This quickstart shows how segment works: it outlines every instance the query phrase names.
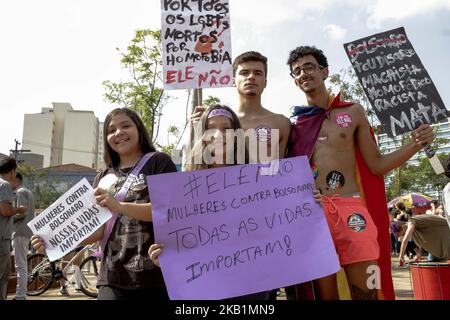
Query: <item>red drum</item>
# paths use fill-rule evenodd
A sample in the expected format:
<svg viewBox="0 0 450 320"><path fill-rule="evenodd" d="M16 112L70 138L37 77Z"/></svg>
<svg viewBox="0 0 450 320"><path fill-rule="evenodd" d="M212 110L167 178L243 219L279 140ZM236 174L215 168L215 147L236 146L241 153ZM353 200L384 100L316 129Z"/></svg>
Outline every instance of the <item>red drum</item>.
<svg viewBox="0 0 450 320"><path fill-rule="evenodd" d="M412 263L410 268L412 275L413 288L414 300L450 300L450 263L428 262L423 262L421 263Z"/></svg>

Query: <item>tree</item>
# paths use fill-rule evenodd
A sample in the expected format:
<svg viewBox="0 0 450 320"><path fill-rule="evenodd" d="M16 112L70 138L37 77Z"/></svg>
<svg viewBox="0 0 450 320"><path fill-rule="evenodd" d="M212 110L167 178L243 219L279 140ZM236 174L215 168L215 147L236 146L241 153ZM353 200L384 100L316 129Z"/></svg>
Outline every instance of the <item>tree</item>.
<svg viewBox="0 0 450 320"><path fill-rule="evenodd" d="M347 101L352 101L359 104L363 106L370 123L374 130L376 135L378 133L378 129L380 124L372 107L370 104L362 86L358 79L354 70L351 65L348 67L340 70L339 74L334 74L329 77L329 81L330 85L327 91L331 94L333 91L340 92L342 100Z"/></svg>
<svg viewBox="0 0 450 320"><path fill-rule="evenodd" d="M203 100L203 106L210 107L216 104L220 104L220 102L221 102L219 98L212 96L208 96L208 98Z"/></svg>
<svg viewBox="0 0 450 320"><path fill-rule="evenodd" d="M444 175L436 175L427 158L426 157L418 158L418 165L404 164L387 177L387 184L386 194L388 199L392 199L400 195L415 192L426 194L434 193L437 190L442 190L445 186L448 180ZM438 156L442 163L445 161L449 154L440 154Z"/></svg>
<svg viewBox="0 0 450 320"><path fill-rule="evenodd" d="M148 130L150 138L154 144L157 140L162 110L165 104L167 104L169 97L162 87L162 54L160 30L143 29L145 30L136 30L134 37L125 52L118 48L115 49L122 55L121 62L122 67L128 70L131 77L131 81L123 82L104 81L103 85L106 90L104 97L106 101L118 104L124 107L132 109L138 113L146 126Z"/></svg>
<svg viewBox="0 0 450 320"><path fill-rule="evenodd" d="M35 204L37 209L44 209L51 205L55 201L64 193L59 191L58 191L56 186L57 182L53 181L49 181L47 177L46 171L41 169L37 169L24 163L20 163L18 166L18 170L22 175L24 179L24 185L32 191L35 197Z"/></svg>
<svg viewBox="0 0 450 320"><path fill-rule="evenodd" d="M177 148L187 128L190 123L190 119L186 119L186 123L182 131L180 128L174 125L169 126L167 133L168 133L168 145L164 146L157 144L158 148L163 152L170 154ZM208 107L212 106L221 102L219 98L212 96L208 96L208 98L202 101L202 105ZM171 136L175 138L176 142L171 142Z"/></svg>

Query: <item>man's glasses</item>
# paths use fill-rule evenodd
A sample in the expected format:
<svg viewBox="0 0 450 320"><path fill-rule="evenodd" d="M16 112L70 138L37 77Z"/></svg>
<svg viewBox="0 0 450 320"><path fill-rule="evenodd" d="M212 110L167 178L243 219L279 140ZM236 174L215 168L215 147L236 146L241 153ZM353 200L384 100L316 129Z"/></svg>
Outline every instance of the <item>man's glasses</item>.
<svg viewBox="0 0 450 320"><path fill-rule="evenodd" d="M316 70L316 68L322 69L325 68L321 66L316 64L311 63L307 63L302 66L297 68L292 71L291 71L290 75L294 78L296 78L300 76L302 71L307 75L312 75Z"/></svg>

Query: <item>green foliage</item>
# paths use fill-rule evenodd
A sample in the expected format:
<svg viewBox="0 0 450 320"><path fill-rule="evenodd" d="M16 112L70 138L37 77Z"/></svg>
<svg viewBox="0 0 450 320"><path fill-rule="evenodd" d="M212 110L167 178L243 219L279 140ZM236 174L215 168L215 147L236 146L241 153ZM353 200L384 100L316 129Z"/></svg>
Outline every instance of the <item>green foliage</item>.
<svg viewBox="0 0 450 320"><path fill-rule="evenodd" d="M136 30L134 37L125 52L118 48L116 50L122 55L121 62L122 67L128 70L131 80L123 82L104 81L103 85L106 91L104 97L106 101L137 111L147 128L152 141L155 142L157 138L162 110L169 98L162 87L162 62L161 39L160 30L144 29L146 30Z"/></svg>
<svg viewBox="0 0 450 320"><path fill-rule="evenodd" d="M46 208L60 197L63 193L58 191L56 187L57 182L55 181L50 182L47 177L45 170L35 168L24 163L20 163L18 166L18 170L22 175L24 179L24 185L32 191L35 197L36 205L36 209L44 209Z"/></svg>
<svg viewBox="0 0 450 320"><path fill-rule="evenodd" d="M157 144L159 150L166 153L170 155L175 148L177 148L180 141L189 123L188 120L183 130L180 130L180 128L174 125L169 126L168 131L167 130L168 135L167 139L168 141L168 145L164 146ZM202 105L208 107L212 106L221 102L219 98L212 96L208 96L208 98L203 100ZM171 138L175 138L176 142L171 143Z"/></svg>
<svg viewBox="0 0 450 320"><path fill-rule="evenodd" d="M46 209L48 207L62 195L64 193L57 191L57 190L53 183L47 184L49 183L45 183L37 185L34 192L36 201L36 208Z"/></svg>
<svg viewBox="0 0 450 320"><path fill-rule="evenodd" d="M427 194L436 190L442 190L445 186L448 180L444 175L436 175L429 161L425 156L418 159L419 163L418 165L413 165L405 164L394 171L392 175L389 178L389 182L385 185L387 185L386 193L389 200L393 199L394 197L412 192ZM437 156L443 164L444 163L449 154L441 154Z"/></svg>
<svg viewBox="0 0 450 320"><path fill-rule="evenodd" d="M208 98L203 100L203 106L210 107L217 104L221 104L219 103L221 102L219 98L212 96L208 96Z"/></svg>

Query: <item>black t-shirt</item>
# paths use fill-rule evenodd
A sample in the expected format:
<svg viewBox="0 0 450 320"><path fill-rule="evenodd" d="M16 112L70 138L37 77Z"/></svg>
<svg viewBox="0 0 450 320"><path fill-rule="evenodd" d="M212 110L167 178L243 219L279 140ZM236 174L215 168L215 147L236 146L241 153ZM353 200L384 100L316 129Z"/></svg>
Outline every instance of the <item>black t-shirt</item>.
<svg viewBox="0 0 450 320"><path fill-rule="evenodd" d="M102 261L101 268L97 285L108 285L119 288L128 289L160 288L165 286L162 274L160 268L152 263L148 255L148 250L151 244L155 242L152 222L146 222L134 219L123 215L119 215L107 243ZM176 172L175 165L166 153L156 152L144 166L131 186L126 195L124 202L145 203L150 202L147 185L146 176L165 173ZM116 193L118 192L126 180L127 174L131 172L132 168L124 169L117 171L111 168L99 174L94 181L94 188L98 185L98 181L107 174L115 174L118 178L116 184L112 186L112 191Z"/></svg>

